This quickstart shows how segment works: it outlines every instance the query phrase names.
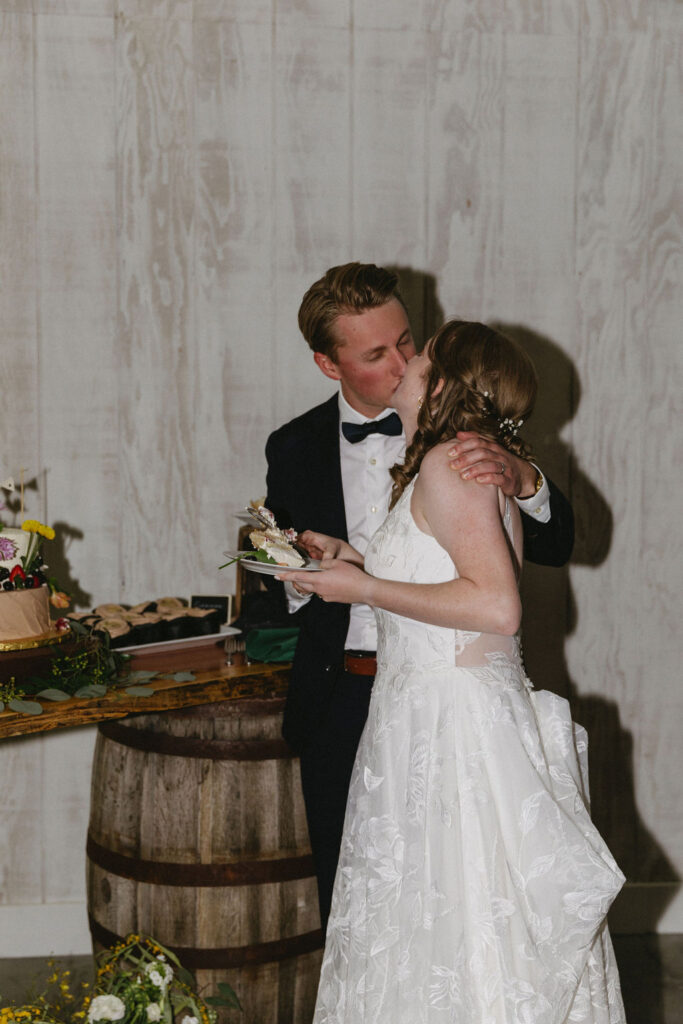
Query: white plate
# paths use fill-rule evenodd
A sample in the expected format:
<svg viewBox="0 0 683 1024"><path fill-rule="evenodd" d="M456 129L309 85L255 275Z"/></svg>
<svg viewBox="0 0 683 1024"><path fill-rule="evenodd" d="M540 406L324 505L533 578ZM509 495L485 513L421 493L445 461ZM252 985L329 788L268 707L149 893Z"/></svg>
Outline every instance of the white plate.
<svg viewBox="0 0 683 1024"><path fill-rule="evenodd" d="M133 645L114 649L121 653L157 652L170 651L190 646L197 647L213 644L231 635L239 635L242 631L238 628L227 625L223 625L218 633L193 636L172 640L161 641L139 645Z"/></svg>
<svg viewBox="0 0 683 1024"><path fill-rule="evenodd" d="M299 567L292 567L267 563L246 558L241 558L239 563L247 570L268 575L276 575L282 572L296 572L321 571L320 561L313 559L309 559L306 565ZM242 551L226 551L222 553L230 558L234 559L246 553Z"/></svg>

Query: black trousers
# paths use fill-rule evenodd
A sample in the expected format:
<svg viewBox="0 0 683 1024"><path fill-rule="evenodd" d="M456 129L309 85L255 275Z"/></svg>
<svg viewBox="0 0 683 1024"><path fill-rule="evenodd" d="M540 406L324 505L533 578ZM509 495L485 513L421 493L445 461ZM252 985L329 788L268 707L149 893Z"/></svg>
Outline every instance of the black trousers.
<svg viewBox="0 0 683 1024"><path fill-rule="evenodd" d="M341 842L348 791L356 753L366 719L374 677L353 675L342 671L337 679L324 721L320 723L317 732L300 752L301 778L309 832L317 879L322 929L326 930Z"/></svg>

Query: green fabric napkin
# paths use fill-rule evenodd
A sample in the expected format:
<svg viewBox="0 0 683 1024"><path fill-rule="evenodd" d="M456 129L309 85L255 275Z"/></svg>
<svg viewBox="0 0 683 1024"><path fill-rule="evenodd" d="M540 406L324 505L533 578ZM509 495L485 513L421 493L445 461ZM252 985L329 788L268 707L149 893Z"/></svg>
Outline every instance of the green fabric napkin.
<svg viewBox="0 0 683 1024"><path fill-rule="evenodd" d="M279 628L271 628L253 629L247 635L245 645L247 657L252 661L269 662L289 662L293 658L299 633L299 627L283 627Z"/></svg>

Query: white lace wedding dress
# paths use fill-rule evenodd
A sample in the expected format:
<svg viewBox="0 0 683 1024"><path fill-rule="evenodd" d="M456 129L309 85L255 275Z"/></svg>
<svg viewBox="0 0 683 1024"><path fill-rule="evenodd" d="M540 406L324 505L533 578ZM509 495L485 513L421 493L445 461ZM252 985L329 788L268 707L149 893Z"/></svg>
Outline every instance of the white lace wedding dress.
<svg viewBox="0 0 683 1024"><path fill-rule="evenodd" d="M534 691L524 673L517 638L449 630L379 611L378 673L353 773L315 1015L314 1024L618 1024L625 1022L616 965L604 917L624 878L588 815L586 733L571 721L567 702L547 691ZM409 510L414 480L373 538L366 556L366 569L379 577L417 582L441 582L458 576L450 558L435 540L418 529Z"/></svg>

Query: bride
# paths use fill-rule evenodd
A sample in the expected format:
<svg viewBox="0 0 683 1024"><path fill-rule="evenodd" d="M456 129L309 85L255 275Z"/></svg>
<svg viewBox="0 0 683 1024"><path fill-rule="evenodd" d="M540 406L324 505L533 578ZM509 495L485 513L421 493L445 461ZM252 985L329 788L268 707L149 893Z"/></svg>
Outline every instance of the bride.
<svg viewBox="0 0 683 1024"><path fill-rule="evenodd" d="M378 666L368 718L354 766L314 1020L316 1024L565 1024L623 1024L625 1017L605 915L624 879L588 814L586 733L571 721L567 702L547 691L535 691L523 672L518 635L521 613L518 582L523 553L519 510L495 486L466 481L449 469L446 451L458 430L473 430L524 454L518 430L533 408L537 378L528 357L515 343L482 324L453 321L444 325L409 365L393 400L410 442L404 464L393 469L392 509L362 557L345 542L310 532L301 537L310 554L323 559L323 572L281 575L326 601L369 603L377 611Z"/></svg>

